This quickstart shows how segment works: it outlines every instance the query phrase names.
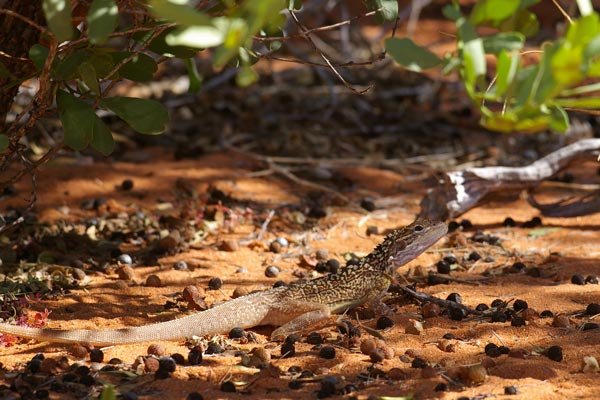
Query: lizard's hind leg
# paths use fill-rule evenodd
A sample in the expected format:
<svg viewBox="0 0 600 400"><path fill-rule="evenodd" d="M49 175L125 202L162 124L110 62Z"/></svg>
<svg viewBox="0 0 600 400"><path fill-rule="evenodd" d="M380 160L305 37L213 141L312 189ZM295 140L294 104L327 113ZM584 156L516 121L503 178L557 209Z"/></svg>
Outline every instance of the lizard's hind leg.
<svg viewBox="0 0 600 400"><path fill-rule="evenodd" d="M271 340L276 341L284 340L288 336L292 334L297 334L305 332L316 327L323 326L325 321L327 321L331 316L331 312L327 306L320 305L318 309L306 312L286 323L272 332L271 336ZM305 308L306 306L300 305L300 308Z"/></svg>

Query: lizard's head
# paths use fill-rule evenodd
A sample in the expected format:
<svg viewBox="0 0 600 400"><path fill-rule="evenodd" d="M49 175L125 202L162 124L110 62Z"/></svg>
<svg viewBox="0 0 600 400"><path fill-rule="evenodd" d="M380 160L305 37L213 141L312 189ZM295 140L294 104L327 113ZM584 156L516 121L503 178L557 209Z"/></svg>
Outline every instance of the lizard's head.
<svg viewBox="0 0 600 400"><path fill-rule="evenodd" d="M382 266L388 273L392 274L396 268L407 263L418 256L435 243L447 233L447 226L442 222L436 222L425 219L417 219L416 221L400 229L397 229L388 234L383 242L377 246L375 250L367 256L366 261L372 265Z"/></svg>

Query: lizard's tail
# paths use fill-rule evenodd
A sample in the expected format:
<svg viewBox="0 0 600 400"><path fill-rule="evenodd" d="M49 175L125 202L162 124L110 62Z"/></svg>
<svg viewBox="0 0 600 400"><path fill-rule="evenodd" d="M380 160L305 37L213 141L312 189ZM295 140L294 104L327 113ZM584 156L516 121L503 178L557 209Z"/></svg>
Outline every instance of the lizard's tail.
<svg viewBox="0 0 600 400"><path fill-rule="evenodd" d="M168 340L180 340L186 338L216 334L227 332L236 327L247 328L260 325L269 311L269 306L261 302L257 292L227 302L205 311L190 315L177 319L143 326L110 330L66 330L17 326L5 323L0 323L0 333L56 343L84 343L102 346Z"/></svg>

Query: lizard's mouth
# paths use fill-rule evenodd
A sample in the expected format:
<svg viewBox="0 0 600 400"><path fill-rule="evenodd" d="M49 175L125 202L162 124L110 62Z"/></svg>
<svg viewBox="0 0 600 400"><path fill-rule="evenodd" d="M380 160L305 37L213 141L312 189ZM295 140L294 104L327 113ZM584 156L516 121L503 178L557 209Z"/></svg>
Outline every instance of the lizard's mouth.
<svg viewBox="0 0 600 400"><path fill-rule="evenodd" d="M426 232L422 232L420 236L407 245L405 249L397 253L395 256L391 257L392 264L396 266L401 266L417 257L434 244L447 233L448 228L445 223L440 222L430 226Z"/></svg>

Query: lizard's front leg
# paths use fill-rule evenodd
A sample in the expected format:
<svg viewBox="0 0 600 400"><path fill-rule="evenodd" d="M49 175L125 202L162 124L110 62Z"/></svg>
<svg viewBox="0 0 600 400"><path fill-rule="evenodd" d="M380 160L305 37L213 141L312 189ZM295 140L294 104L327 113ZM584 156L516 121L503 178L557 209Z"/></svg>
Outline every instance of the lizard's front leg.
<svg viewBox="0 0 600 400"><path fill-rule="evenodd" d="M323 325L323 322L329 319L331 315L331 312L328 306L322 304L300 303L297 305L297 309L305 310L309 310L286 323L281 326L272 332L271 336L271 340L276 341L284 340L288 336L292 334L296 334L308 331L310 329Z"/></svg>

